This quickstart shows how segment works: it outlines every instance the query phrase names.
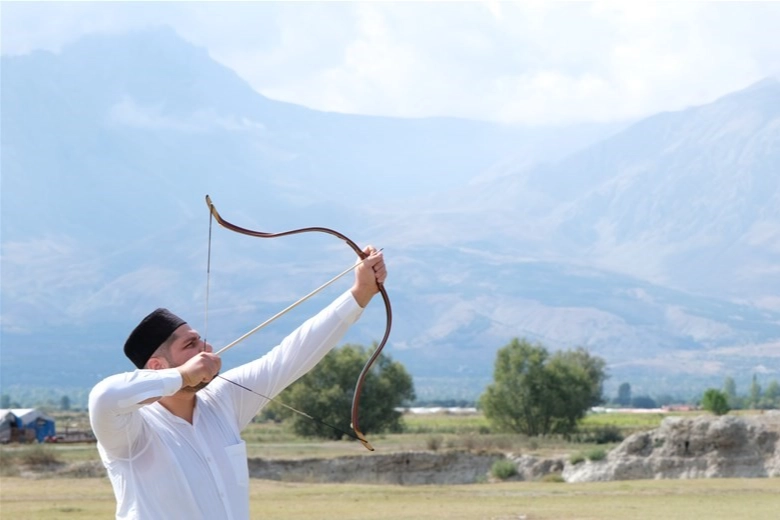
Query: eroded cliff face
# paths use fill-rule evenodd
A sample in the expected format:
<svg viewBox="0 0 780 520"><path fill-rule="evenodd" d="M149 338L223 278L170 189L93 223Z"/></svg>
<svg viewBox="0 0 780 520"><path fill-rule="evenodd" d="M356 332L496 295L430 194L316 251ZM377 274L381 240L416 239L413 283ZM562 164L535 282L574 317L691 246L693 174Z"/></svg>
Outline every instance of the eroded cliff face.
<svg viewBox="0 0 780 520"><path fill-rule="evenodd" d="M664 420L658 429L631 435L601 461L588 461L577 464L566 463L561 476L568 482L645 479L764 477L779 477L780 471L780 413L774 411L750 418L731 416L703 416L692 418L671 417Z"/></svg>
<svg viewBox="0 0 780 520"><path fill-rule="evenodd" d="M249 475L254 478L295 482L351 482L412 485L429 484L465 484L495 480L490 469L497 460L509 459L517 466L517 473L508 480L538 481L549 475L561 476L567 482L651 479L780 477L780 411L775 410L748 417L730 416L668 417L657 429L632 435L611 451L600 461L588 461L572 464L567 456L544 458L531 455L458 451L431 452L427 451L364 455L334 458L287 460L249 458ZM52 478L104 477L106 473L100 461L86 461L68 464L60 463L34 468L20 467L18 475L31 478Z"/></svg>
<svg viewBox="0 0 780 520"><path fill-rule="evenodd" d="M477 454L465 452L413 452L366 456L344 457L336 459L278 460L249 459L251 477L287 481L391 483L410 485L425 484L463 484L493 480L489 471L496 460L507 458L517 465L517 473L511 480L539 480L550 474L559 474L568 482L650 479L780 477L780 412L774 411L749 418L733 416L701 416L694 418L671 417L664 420L658 429L631 435L600 461L589 461L573 464L566 457L542 458L529 455Z"/></svg>
<svg viewBox="0 0 780 520"><path fill-rule="evenodd" d="M422 452L406 452L383 455L367 455L326 459L276 460L253 458L248 460L250 477L263 479L301 482L352 482L414 485L425 484L464 484L485 481L492 465L495 461L505 458L500 454L476 454L465 452L446 452L442 453Z"/></svg>

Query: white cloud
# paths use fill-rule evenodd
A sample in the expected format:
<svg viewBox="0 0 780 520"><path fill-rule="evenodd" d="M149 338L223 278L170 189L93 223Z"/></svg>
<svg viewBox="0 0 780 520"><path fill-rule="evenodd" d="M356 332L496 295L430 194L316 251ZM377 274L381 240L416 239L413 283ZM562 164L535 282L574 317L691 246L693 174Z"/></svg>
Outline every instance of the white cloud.
<svg viewBox="0 0 780 520"><path fill-rule="evenodd" d="M539 123L626 119L703 103L770 75L780 74L780 39L776 35L780 20L780 3L669 2L489 2L457 3L432 2L422 3L210 3L92 3L3 4L3 53L21 53L37 48L56 49L83 34L96 31L117 32L153 25L169 24L186 39L209 50L211 56L232 68L266 96L324 110L407 117L443 115L516 122Z"/></svg>

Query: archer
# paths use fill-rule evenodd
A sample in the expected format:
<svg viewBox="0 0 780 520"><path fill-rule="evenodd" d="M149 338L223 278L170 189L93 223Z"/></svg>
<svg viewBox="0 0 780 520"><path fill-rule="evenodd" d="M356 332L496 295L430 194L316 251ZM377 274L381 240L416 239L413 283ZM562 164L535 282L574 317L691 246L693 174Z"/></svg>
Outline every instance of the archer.
<svg viewBox="0 0 780 520"><path fill-rule="evenodd" d="M263 357L228 371L217 379L222 361L199 334L182 319L165 309L158 309L146 316L130 334L124 346L125 355L136 365L137 370L108 377L93 387L89 397L90 421L98 442L98 449L111 481L117 502L116 517L120 519L249 519L249 487L246 448L239 433L271 399L314 367L341 339L385 281L387 273L382 253L370 246L362 251L367 257L356 266L353 286L319 313L305 322ZM241 387L256 389L251 393L243 391Z"/></svg>

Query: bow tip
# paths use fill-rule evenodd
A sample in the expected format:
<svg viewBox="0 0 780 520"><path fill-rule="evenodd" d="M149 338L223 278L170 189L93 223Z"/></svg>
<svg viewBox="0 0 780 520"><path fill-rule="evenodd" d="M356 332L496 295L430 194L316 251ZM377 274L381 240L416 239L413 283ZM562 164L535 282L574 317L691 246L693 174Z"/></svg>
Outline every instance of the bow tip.
<svg viewBox="0 0 780 520"><path fill-rule="evenodd" d="M355 438L356 438L362 443L364 447L370 451L376 451L373 447L365 437L362 432L357 429L352 424L350 425L353 430L355 434Z"/></svg>

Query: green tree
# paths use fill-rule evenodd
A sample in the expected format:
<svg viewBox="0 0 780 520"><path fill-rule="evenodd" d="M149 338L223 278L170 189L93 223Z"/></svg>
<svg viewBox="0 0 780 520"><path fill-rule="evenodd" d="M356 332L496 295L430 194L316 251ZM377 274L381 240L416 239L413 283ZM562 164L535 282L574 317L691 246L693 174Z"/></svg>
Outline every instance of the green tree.
<svg viewBox="0 0 780 520"><path fill-rule="evenodd" d="M311 371L283 392L277 400L344 431L351 432L351 408L356 382L363 367L376 346L370 351L359 345L346 345L331 352ZM360 399L359 422L361 431L366 434L387 431L396 432L402 430L401 413L395 409L415 399L412 378L401 364L382 354L375 362L364 382ZM299 435L337 439L341 439L345 434L292 412L276 403L271 403L269 413L286 418L293 417L292 429Z"/></svg>
<svg viewBox="0 0 780 520"><path fill-rule="evenodd" d="M582 347L575 350L559 351L551 356L545 368L545 373L552 383L552 387L559 397L553 403L553 411L550 432L565 433L576 430L577 423L591 407L602 403L603 385L606 364L603 359L592 356Z"/></svg>
<svg viewBox="0 0 780 520"><path fill-rule="evenodd" d="M7 394L2 394L2 396L0 396L0 409L7 409L12 408L10 396Z"/></svg>
<svg viewBox="0 0 780 520"><path fill-rule="evenodd" d="M619 386L618 391L617 397L615 403L621 406L626 406L630 405L632 396L631 393L631 386L628 382L624 382Z"/></svg>
<svg viewBox="0 0 780 520"><path fill-rule="evenodd" d="M723 392L716 389L711 388L706 390L702 398L701 405L703 409L720 416L730 412L727 395Z"/></svg>
<svg viewBox="0 0 780 520"><path fill-rule="evenodd" d="M583 347L578 347L577 349L557 352L553 357L553 362L560 358L563 362L567 363L571 366L583 369L587 384L584 388L587 393L584 397L588 404L588 407L598 405L604 403L603 394L603 383L606 378L606 363L602 358L595 356L591 356L589 352Z"/></svg>
<svg viewBox="0 0 780 520"><path fill-rule="evenodd" d="M752 380L752 382L749 394L749 404L748 408L755 409L759 408L760 403L762 394L761 387L757 381L757 377L754 373Z"/></svg>
<svg viewBox="0 0 780 520"><path fill-rule="evenodd" d="M494 369L494 381L481 396L480 403L486 417L496 429L534 435L571 432L590 407L601 402L602 385L605 378L605 362L600 358L591 356L585 349L559 352L551 356L543 345L531 345L527 340L514 338L510 343L498 351Z"/></svg>
<svg viewBox="0 0 780 520"><path fill-rule="evenodd" d="M63 395L60 402L60 410L63 411L68 411L70 410L71 402L69 396L65 395Z"/></svg>
<svg viewBox="0 0 780 520"><path fill-rule="evenodd" d="M739 408L739 399L737 393L736 384L733 378L729 376L725 378L723 387L723 391L726 396L728 401L729 407L734 409Z"/></svg>
<svg viewBox="0 0 780 520"><path fill-rule="evenodd" d="M780 404L780 385L777 380L772 380L767 386L764 394L764 398L769 408L777 408Z"/></svg>

